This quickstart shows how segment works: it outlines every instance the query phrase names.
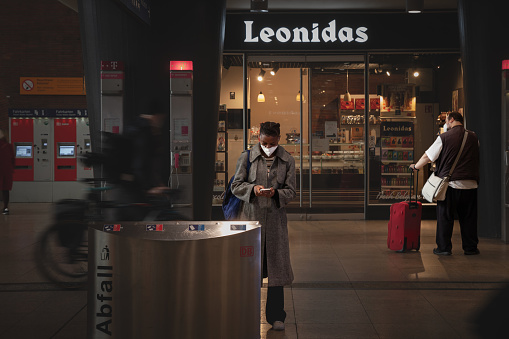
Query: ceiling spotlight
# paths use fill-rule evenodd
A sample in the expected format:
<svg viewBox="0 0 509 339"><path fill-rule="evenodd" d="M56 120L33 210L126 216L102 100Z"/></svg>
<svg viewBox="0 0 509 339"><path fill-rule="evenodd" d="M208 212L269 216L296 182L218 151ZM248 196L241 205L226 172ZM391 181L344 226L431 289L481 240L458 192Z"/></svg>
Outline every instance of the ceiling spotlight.
<svg viewBox="0 0 509 339"><path fill-rule="evenodd" d="M415 77L419 77L420 73L418 71L414 71L413 76Z"/></svg>
<svg viewBox="0 0 509 339"><path fill-rule="evenodd" d="M250 11L253 12L268 12L268 0L251 0L251 7Z"/></svg>
<svg viewBox="0 0 509 339"><path fill-rule="evenodd" d="M423 4L424 0L406 0L406 9L407 13L415 14L417 13L421 13L423 9Z"/></svg>
<svg viewBox="0 0 509 339"><path fill-rule="evenodd" d="M259 74L257 79L259 80L257 81L262 81L264 76L266 72L266 70L265 72L262 68Z"/></svg>
<svg viewBox="0 0 509 339"><path fill-rule="evenodd" d="M276 65L270 72L271 75L274 76L275 76L275 75L278 71L279 70L279 66Z"/></svg>
<svg viewBox="0 0 509 339"><path fill-rule="evenodd" d="M388 69L386 72L387 76L391 76L391 73Z"/></svg>

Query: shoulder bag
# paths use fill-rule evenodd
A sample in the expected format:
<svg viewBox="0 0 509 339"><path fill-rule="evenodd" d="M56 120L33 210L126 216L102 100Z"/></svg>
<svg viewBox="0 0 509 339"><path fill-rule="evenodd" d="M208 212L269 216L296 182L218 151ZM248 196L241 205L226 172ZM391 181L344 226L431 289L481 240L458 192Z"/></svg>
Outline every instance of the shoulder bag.
<svg viewBox="0 0 509 339"><path fill-rule="evenodd" d="M462 144L458 154L450 170L449 174L445 177L441 178L432 173L425 184L422 189L422 194L425 199L429 202L434 202L441 201L445 200L446 193L448 186L450 178L452 175L455 168L464 148L468 135L467 130L465 132Z"/></svg>
<svg viewBox="0 0 509 339"><path fill-rule="evenodd" d="M240 214L242 206L242 201L237 197L233 193L231 189L231 185L234 179L235 175L233 175L230 180L225 191L222 195L223 202L222 203L222 208L225 220L236 220ZM251 163L249 160L250 154L250 150L247 150L247 164L246 168L247 176L249 176L250 166L251 168Z"/></svg>

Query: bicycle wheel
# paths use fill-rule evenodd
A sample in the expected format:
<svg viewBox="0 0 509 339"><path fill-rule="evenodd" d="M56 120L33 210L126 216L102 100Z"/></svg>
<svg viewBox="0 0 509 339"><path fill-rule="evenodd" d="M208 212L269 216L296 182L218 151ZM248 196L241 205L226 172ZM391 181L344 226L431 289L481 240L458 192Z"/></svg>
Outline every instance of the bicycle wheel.
<svg viewBox="0 0 509 339"><path fill-rule="evenodd" d="M82 288L86 285L88 276L88 241L87 237L86 226L83 222L77 221L62 221L53 225L42 234L37 248L36 257L37 266L42 274L48 279L58 285L65 288L74 289Z"/></svg>

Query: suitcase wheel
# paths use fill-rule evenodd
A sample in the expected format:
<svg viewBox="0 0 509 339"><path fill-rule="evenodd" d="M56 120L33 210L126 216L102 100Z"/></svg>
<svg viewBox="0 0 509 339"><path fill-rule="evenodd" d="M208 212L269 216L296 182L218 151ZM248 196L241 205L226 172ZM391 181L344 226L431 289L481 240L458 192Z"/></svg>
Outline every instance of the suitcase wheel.
<svg viewBox="0 0 509 339"><path fill-rule="evenodd" d="M407 247L407 239L405 236L402 249L395 252L401 253L405 252ZM401 244L401 241L400 242Z"/></svg>

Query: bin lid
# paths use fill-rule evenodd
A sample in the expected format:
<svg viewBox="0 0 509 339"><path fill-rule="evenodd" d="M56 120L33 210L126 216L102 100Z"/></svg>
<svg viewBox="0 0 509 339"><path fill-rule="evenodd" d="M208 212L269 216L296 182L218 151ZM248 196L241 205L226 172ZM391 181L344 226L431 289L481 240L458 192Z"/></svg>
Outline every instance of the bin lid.
<svg viewBox="0 0 509 339"><path fill-rule="evenodd" d="M261 227L260 223L256 221L151 221L125 222L103 221L101 222L93 222L89 224L89 228L119 236L132 237L155 240L168 241L197 240L206 239L229 236L253 230Z"/></svg>

